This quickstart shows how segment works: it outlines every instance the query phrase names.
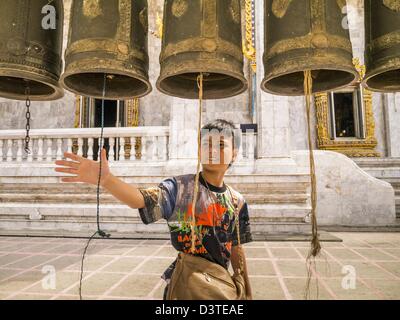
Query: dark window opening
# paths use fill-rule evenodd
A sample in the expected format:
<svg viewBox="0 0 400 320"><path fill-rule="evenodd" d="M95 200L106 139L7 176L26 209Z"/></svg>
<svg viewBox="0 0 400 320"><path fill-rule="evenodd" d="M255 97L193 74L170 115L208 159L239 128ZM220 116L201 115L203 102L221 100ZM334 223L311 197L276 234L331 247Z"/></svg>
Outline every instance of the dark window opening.
<svg viewBox="0 0 400 320"><path fill-rule="evenodd" d="M118 105L118 101L108 100L104 100L104 127L117 127L118 115L119 110ZM94 99L94 127L101 128L102 118L102 99ZM95 138L93 145L93 160L98 161L99 145L99 138ZM114 154L116 159L120 158L119 157L119 151L121 147L119 139L115 139L114 144ZM109 153L110 149L109 138L104 138L103 142L107 155L108 160L109 158Z"/></svg>
<svg viewBox="0 0 400 320"><path fill-rule="evenodd" d="M333 93L334 110L336 134L336 137L341 138L347 138L356 137L355 119L354 110L354 96L353 92L348 92L344 93Z"/></svg>

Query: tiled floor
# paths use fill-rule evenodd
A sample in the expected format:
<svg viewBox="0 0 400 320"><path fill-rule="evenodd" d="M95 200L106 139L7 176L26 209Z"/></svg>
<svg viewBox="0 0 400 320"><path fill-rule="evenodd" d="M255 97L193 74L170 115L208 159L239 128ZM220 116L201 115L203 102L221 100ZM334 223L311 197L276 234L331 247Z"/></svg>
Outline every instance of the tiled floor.
<svg viewBox="0 0 400 320"><path fill-rule="evenodd" d="M343 242L322 242L323 250L322 256L316 259L312 272L314 276L310 288L310 299L317 299L317 285L319 299L400 299L400 233L331 233L337 237L343 239ZM0 299L78 299L81 255L86 243L86 239L44 238L0 237ZM164 270L174 259L176 253L167 240L92 240L85 260L82 293L84 299L161 299L165 284L160 276ZM245 249L254 299L304 299L307 276L306 257L309 245L305 242L253 242L245 245Z"/></svg>

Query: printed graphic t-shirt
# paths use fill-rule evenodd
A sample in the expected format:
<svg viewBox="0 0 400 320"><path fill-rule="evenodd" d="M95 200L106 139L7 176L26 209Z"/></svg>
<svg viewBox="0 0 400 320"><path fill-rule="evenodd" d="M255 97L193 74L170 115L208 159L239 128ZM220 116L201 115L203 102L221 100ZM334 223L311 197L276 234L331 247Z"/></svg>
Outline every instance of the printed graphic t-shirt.
<svg viewBox="0 0 400 320"><path fill-rule="evenodd" d="M240 240L242 244L252 241L247 203L239 192L228 188L225 184L221 187L217 187L208 183L208 189L201 174L195 212L197 240L195 244L195 255L199 255L228 269L229 268L232 246L238 245L237 232L235 226L236 222L233 203L237 203L239 211L239 222ZM166 179L156 187L138 189L144 197L145 207L138 210L143 223L148 224L164 219L168 222L172 246L179 252L191 253L191 233L192 206L195 174L189 174ZM161 278L169 282L175 266L176 260L166 269ZM234 202L231 196L231 191L237 200Z"/></svg>

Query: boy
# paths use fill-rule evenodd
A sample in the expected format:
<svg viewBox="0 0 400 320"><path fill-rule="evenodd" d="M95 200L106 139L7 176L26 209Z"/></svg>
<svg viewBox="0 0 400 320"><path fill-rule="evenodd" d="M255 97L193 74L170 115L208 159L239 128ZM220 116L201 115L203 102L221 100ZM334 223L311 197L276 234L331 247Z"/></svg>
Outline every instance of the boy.
<svg viewBox="0 0 400 320"><path fill-rule="evenodd" d="M228 269L231 262L233 270L239 269L238 242L235 223L233 200L237 203L239 211L239 220L240 240L242 244L252 241L250 229L247 204L240 193L226 186L224 182L224 175L236 158L239 149L240 139L233 124L227 120L218 119L202 127L201 142L201 154L202 170L199 177L199 191L196 203L196 227L199 239L196 243L194 255L199 255ZM172 245L179 251L189 253L191 248L191 231L190 226L187 222L191 215L195 175L191 174L178 176L164 180L156 187L141 189L136 188L124 182L111 174L107 162L105 149L101 151L102 161L102 171L100 185L118 199L132 208L139 209L140 216L144 224L153 223L161 219L165 219L169 225ZM56 164L65 167L54 169L58 172L73 174L76 176L63 178L62 182L83 182L97 185L99 167L98 163L66 152L65 157L75 161L56 161ZM175 260L162 276L167 283L164 293L164 300L175 264ZM247 295L251 297L251 290L247 273L246 261L244 261Z"/></svg>

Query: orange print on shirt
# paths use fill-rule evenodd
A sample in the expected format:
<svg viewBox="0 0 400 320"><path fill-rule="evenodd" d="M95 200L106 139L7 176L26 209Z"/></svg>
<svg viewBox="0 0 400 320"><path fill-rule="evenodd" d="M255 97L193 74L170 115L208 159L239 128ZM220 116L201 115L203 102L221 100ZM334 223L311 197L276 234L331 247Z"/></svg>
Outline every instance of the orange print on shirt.
<svg viewBox="0 0 400 320"><path fill-rule="evenodd" d="M216 204L212 204L208 205L206 212L196 212L196 225L211 226L209 227L216 226L221 226L221 224L222 218L227 209L227 208L222 205L219 203L214 203ZM185 213L185 218L184 216L185 221L187 221L191 218L192 214L192 205L190 204L189 203L187 213ZM214 216L214 222L212 221L213 219L213 214Z"/></svg>

